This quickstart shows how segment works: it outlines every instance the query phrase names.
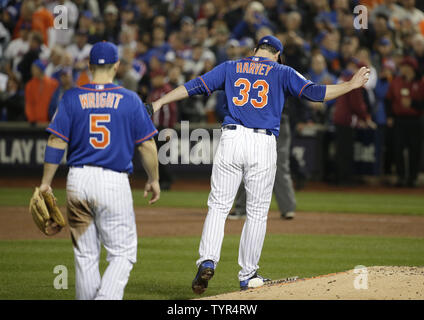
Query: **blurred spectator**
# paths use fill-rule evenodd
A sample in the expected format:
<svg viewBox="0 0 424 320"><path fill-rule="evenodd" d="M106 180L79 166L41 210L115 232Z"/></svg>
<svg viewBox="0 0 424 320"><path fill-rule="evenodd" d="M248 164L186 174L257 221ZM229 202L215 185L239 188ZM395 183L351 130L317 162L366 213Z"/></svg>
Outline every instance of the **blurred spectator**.
<svg viewBox="0 0 424 320"><path fill-rule="evenodd" d="M10 40L11 36L9 32L0 19L0 56L3 56L5 50Z"/></svg>
<svg viewBox="0 0 424 320"><path fill-rule="evenodd" d="M225 26L221 26L216 29L214 40L214 44L211 48L215 55L217 60L217 64L219 64L228 60L229 59L226 52L226 45L228 41L229 37L229 31L227 27Z"/></svg>
<svg viewBox="0 0 424 320"><path fill-rule="evenodd" d="M95 33L96 26L95 25L95 19L93 19L93 14L89 11L83 11L79 16L78 22L75 28L86 32L91 36Z"/></svg>
<svg viewBox="0 0 424 320"><path fill-rule="evenodd" d="M417 60L418 64L418 72L419 76L424 76L424 35L418 33L414 35L412 43L413 49L413 55L416 60Z"/></svg>
<svg viewBox="0 0 424 320"><path fill-rule="evenodd" d="M38 22L33 21L33 15L36 9L35 4L32 0L26 0L22 2L19 12L19 18L16 23L14 27L13 35L13 39L15 39L21 37L20 33L22 28L22 25L25 24L30 26L31 30L41 30L41 25L37 24Z"/></svg>
<svg viewBox="0 0 424 320"><path fill-rule="evenodd" d="M19 85L19 80L15 77L9 77L7 82L7 86L6 91L2 92L0 90L0 115L5 115L7 121L26 121L25 112L25 105L24 96L22 91Z"/></svg>
<svg viewBox="0 0 424 320"><path fill-rule="evenodd" d="M375 22L371 26L367 35L366 39L368 47L372 47L376 45L381 38L387 38L394 41L393 33L392 30L393 30L389 23L389 17L383 14L378 14L375 19ZM400 28L401 23L401 19L399 19L398 28Z"/></svg>
<svg viewBox="0 0 424 320"><path fill-rule="evenodd" d="M339 185L350 185L355 183L353 174L354 162L354 141L355 133L354 129L358 124L359 120L365 121L370 128L375 128L375 124L372 122L370 114L368 113L364 98L364 93L362 87L348 93L336 99L334 110L334 116L333 120L336 127L335 136L336 183ZM351 61L343 72L341 77L343 81L349 81L353 75L362 65L355 61Z"/></svg>
<svg viewBox="0 0 424 320"><path fill-rule="evenodd" d="M181 21L181 25L180 30L181 38L184 44L187 45L191 45L193 37L193 36L195 30L194 21L191 17L185 16Z"/></svg>
<svg viewBox="0 0 424 320"><path fill-rule="evenodd" d="M156 127L159 131L168 128L174 128L177 118L176 102L174 102L162 107L160 111L153 114L152 120ZM149 102L155 101L173 89L169 84L165 82L166 76L165 71L158 69L151 73L150 77L152 85L152 90L147 100ZM170 167L159 163L159 167L160 185L162 190L169 190L174 179ZM158 141L157 136L155 138L158 149L166 142L163 141Z"/></svg>
<svg viewBox="0 0 424 320"><path fill-rule="evenodd" d="M105 40L116 43L118 42L120 29L119 20L119 13L118 8L112 3L108 3L110 4L107 4L104 10L103 14L105 25L104 40Z"/></svg>
<svg viewBox="0 0 424 320"><path fill-rule="evenodd" d="M66 48L66 51L70 53L73 57L75 62L79 62L84 60L88 58L92 47L92 45L88 43L88 31L78 30L75 35L74 39L74 43L70 45Z"/></svg>
<svg viewBox="0 0 424 320"><path fill-rule="evenodd" d="M92 13L93 17L96 18L100 16L100 10L98 0L72 0L76 5L80 13L81 12L88 11Z"/></svg>
<svg viewBox="0 0 424 320"><path fill-rule="evenodd" d="M393 50L393 44L390 38L388 38L384 37L379 40L376 46L376 49L372 58L372 63L376 68L377 71L380 71L382 66L387 62L385 61L393 61L393 56L392 58Z"/></svg>
<svg viewBox="0 0 424 320"><path fill-rule="evenodd" d="M241 53L240 48L239 41L235 40L236 39L232 39L228 41L226 45L226 54L228 58L228 60L235 60L241 57Z"/></svg>
<svg viewBox="0 0 424 320"><path fill-rule="evenodd" d="M151 33L152 31L154 16L154 9L153 7L149 5L149 1L147 0L138 0L140 1L136 1L137 23L138 21L139 30L142 32Z"/></svg>
<svg viewBox="0 0 424 320"><path fill-rule="evenodd" d="M124 58L120 58L120 64L116 75L116 79L119 84L125 88L132 91L136 91L138 90L138 86L137 75L135 74L135 70L132 67L132 66L131 62Z"/></svg>
<svg viewBox="0 0 424 320"><path fill-rule="evenodd" d="M233 37L239 40L244 37L255 38L256 31L262 26L266 26L274 30L274 28L270 21L267 19L265 9L262 3L258 1L254 1L249 3L247 7L242 21L238 23L233 30Z"/></svg>
<svg viewBox="0 0 424 320"><path fill-rule="evenodd" d="M391 81L387 95L386 104L388 120L388 125L394 127L394 147L396 162L396 171L398 179L395 186L401 187L405 186L412 187L416 186L416 182L419 170L421 142L420 136L421 130L420 116L423 108L423 93L424 87L417 77L416 71L418 67L417 61L411 57L405 57L400 64L400 74ZM404 150L408 151L408 161L405 160Z"/></svg>
<svg viewBox="0 0 424 320"><path fill-rule="evenodd" d="M29 38L31 27L30 23L22 23L20 27L19 36L20 37L16 38L9 43L4 53L4 57L7 61L8 65L7 67L9 73L13 73L18 77L18 70L17 68L24 55L28 52L29 48Z"/></svg>
<svg viewBox="0 0 424 320"><path fill-rule="evenodd" d="M405 15L405 11L403 7L397 4L397 0L384 0L382 3L374 8L371 13L370 21L373 25L377 18L383 16L387 17L387 21L390 28L396 29L399 27L400 21Z"/></svg>
<svg viewBox="0 0 424 320"><path fill-rule="evenodd" d="M337 78L331 73L329 71L327 67L326 61L322 54L318 52L312 56L309 69L306 78L317 84L326 85L337 84ZM332 123L332 119L330 117L331 108L335 101L333 100L322 103L318 102L313 102L305 100L303 103L308 106L309 106L311 111L314 115L313 117L314 121L323 124L328 124Z"/></svg>
<svg viewBox="0 0 424 320"><path fill-rule="evenodd" d="M136 50L137 46L135 29L127 25L126 25L122 27L119 37L120 41L120 43L118 46L118 54L121 58L122 54L123 47L129 47L133 50Z"/></svg>
<svg viewBox="0 0 424 320"><path fill-rule="evenodd" d="M339 46L340 40L340 36L339 31L333 30L330 32L324 32L322 36L322 41L319 47L322 54L325 58L327 62L329 69L333 72L338 72L340 69L340 63L339 59L340 55Z"/></svg>
<svg viewBox="0 0 424 320"><path fill-rule="evenodd" d="M58 86L58 81L44 75L44 73L46 66L41 60L35 60L31 67L32 78L25 86L25 111L27 120L31 123L48 122L49 119L48 114L50 103L53 95Z"/></svg>
<svg viewBox="0 0 424 320"><path fill-rule="evenodd" d="M98 17L93 19L94 25L94 32L90 33L89 39L89 43L92 44L93 44L100 41L106 40L106 33L105 35L106 29L105 23L103 19L104 18Z"/></svg>
<svg viewBox="0 0 424 320"><path fill-rule="evenodd" d="M55 30L54 27L54 19L53 15L45 6L45 0L33 0L35 6L35 10L32 17L32 24L38 28L37 30L41 32L43 36L44 43L47 47L53 45L55 40L54 35Z"/></svg>
<svg viewBox="0 0 424 320"><path fill-rule="evenodd" d="M127 4L121 9L120 14L120 22L122 26L126 26L131 25L135 22L135 13L134 9L131 5Z"/></svg>
<svg viewBox="0 0 424 320"><path fill-rule="evenodd" d="M60 101L66 91L70 89L74 86L72 70L71 68L63 68L58 72L59 74L59 85L55 91L51 99L51 101L49 106L48 115L50 121L53 117L56 111Z"/></svg>
<svg viewBox="0 0 424 320"><path fill-rule="evenodd" d="M420 9L416 8L415 3L416 5L416 0L403 0L400 2L402 2L405 12L405 16L412 21L412 22L414 26L418 26L424 19L424 14Z"/></svg>
<svg viewBox="0 0 424 320"><path fill-rule="evenodd" d="M57 80L59 80L60 75L60 71L62 68L62 62L63 56L65 52L63 48L61 46L55 45L52 49L50 53L49 62L45 70L45 75L49 77L51 77Z"/></svg>
<svg viewBox="0 0 424 320"><path fill-rule="evenodd" d="M48 49L44 46L42 38L42 34L38 32L32 32L29 38L29 49L24 55L17 68L20 73L23 83L25 84L32 78L31 71L31 67L34 61L40 58L43 59L48 57Z"/></svg>
<svg viewBox="0 0 424 320"><path fill-rule="evenodd" d="M390 175L392 172L392 164L394 164L394 147L393 140L394 142L393 127L387 127L387 118L385 102L390 83L395 72L396 67L393 61L388 60L381 68L381 71L379 72L377 82L374 91L376 100L372 112L372 119L377 125L376 148L376 156L377 174L383 174Z"/></svg>
<svg viewBox="0 0 424 320"><path fill-rule="evenodd" d="M355 57L356 57L356 53L358 49L359 42L357 37L346 37L342 39L342 42L340 48L339 69L338 69L334 66L332 71L340 73L340 71L345 69L346 68L348 63Z"/></svg>

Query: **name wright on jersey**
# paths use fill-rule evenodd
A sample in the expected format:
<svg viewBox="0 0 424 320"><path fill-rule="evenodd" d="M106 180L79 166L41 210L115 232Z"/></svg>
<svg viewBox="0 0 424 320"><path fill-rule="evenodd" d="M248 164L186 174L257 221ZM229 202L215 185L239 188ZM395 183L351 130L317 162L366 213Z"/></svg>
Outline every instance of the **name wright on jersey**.
<svg viewBox="0 0 424 320"><path fill-rule="evenodd" d="M122 94L113 93L109 92L99 92L93 93L89 93L81 94L77 97L79 97L80 105L82 109L93 108L110 108L117 109L119 105L120 100L124 97Z"/></svg>

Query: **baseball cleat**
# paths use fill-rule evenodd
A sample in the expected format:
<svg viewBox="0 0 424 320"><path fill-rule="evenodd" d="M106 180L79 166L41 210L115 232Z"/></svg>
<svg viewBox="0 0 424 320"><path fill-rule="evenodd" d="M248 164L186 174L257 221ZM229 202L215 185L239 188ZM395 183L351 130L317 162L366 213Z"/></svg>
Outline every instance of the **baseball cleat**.
<svg viewBox="0 0 424 320"><path fill-rule="evenodd" d="M292 212L288 212L284 214L281 214L281 218L284 219L289 220L294 218L295 216L295 212L291 211Z"/></svg>
<svg viewBox="0 0 424 320"><path fill-rule="evenodd" d="M240 290L247 290L253 288L259 287L269 282L271 282L271 279L264 278L256 273L252 276L252 277L246 280L242 281L240 281Z"/></svg>
<svg viewBox="0 0 424 320"><path fill-rule="evenodd" d="M210 260L204 260L200 265L197 273L192 283L192 288L193 292L200 295L201 294L205 291L208 286L208 281L213 277L214 273L214 262Z"/></svg>
<svg viewBox="0 0 424 320"><path fill-rule="evenodd" d="M236 211L232 211L234 212L230 212L228 216L228 219L233 220L245 219L246 217L246 213L238 212Z"/></svg>

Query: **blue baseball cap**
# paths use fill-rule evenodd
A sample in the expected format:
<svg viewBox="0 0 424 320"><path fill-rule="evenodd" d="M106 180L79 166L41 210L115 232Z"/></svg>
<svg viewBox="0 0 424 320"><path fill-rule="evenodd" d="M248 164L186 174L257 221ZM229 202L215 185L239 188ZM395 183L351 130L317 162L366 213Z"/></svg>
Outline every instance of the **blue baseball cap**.
<svg viewBox="0 0 424 320"><path fill-rule="evenodd" d="M280 40L274 36L270 35L266 36L265 36L259 40L258 45L265 44L269 45L276 49L278 51L280 51L280 54L278 58L278 62L281 63L281 55L283 52L283 46Z"/></svg>
<svg viewBox="0 0 424 320"><path fill-rule="evenodd" d="M118 50L115 44L114 44L110 42L102 41L104 42L98 42L94 44L90 52L90 64L95 65L115 64L118 60Z"/></svg>
<svg viewBox="0 0 424 320"><path fill-rule="evenodd" d="M39 69L40 67L40 70L44 72L45 68L46 70L46 65L42 60L38 59L34 61L33 64L37 66Z"/></svg>

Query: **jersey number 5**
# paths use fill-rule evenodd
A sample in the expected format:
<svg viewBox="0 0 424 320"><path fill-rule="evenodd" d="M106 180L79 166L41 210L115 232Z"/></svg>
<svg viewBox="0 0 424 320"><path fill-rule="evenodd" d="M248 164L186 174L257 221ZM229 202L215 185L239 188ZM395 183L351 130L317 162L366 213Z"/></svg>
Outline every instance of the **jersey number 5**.
<svg viewBox="0 0 424 320"><path fill-rule="evenodd" d="M253 89L258 89L260 86L261 90L258 93L258 99L252 98L250 99L250 103L256 108L262 108L267 105L268 100L269 84L264 80L256 80L253 84ZM240 90L240 94L241 98L237 97L233 97L232 102L237 106L244 106L249 100L250 90L252 86L250 81L245 78L240 78L234 83L235 87L242 87Z"/></svg>
<svg viewBox="0 0 424 320"><path fill-rule="evenodd" d="M89 141L91 145L96 149L103 149L107 147L110 143L110 132L108 128L104 125L99 123L106 123L110 122L110 114L90 114L90 134L94 134L101 135L101 137L90 137Z"/></svg>

